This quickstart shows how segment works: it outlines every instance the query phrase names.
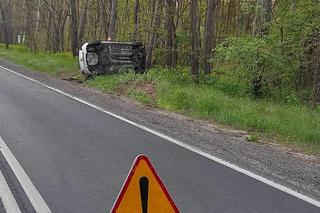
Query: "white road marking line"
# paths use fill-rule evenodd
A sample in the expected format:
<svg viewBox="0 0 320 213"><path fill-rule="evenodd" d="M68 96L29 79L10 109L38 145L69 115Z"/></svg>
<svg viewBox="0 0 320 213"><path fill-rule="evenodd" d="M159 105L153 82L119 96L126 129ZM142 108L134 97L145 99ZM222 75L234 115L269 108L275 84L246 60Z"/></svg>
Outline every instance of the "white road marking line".
<svg viewBox="0 0 320 213"><path fill-rule="evenodd" d="M0 172L0 198L6 211L6 213L21 213L21 211L10 189L1 171Z"/></svg>
<svg viewBox="0 0 320 213"><path fill-rule="evenodd" d="M240 167L227 161L217 157L202 150L196 147L190 145L186 143L175 139L171 137L134 122L130 120L120 116L108 111L101 107L88 102L82 99L72 95L63 91L47 85L46 84L9 69L2 66L0 66L3 69L7 71L23 78L31 81L46 88L56 92L79 102L109 115L120 120L136 127L152 134L175 144L188 150L198 154L220 164L236 171L259 181L270 186L302 200L318 207L320 207L320 202L312 198L280 184L247 170Z"/></svg>
<svg viewBox="0 0 320 213"><path fill-rule="evenodd" d="M5 143L1 137L0 138L0 150L3 155L8 163L23 189L30 201L32 205L37 213L51 213L50 209L28 176L13 154Z"/></svg>

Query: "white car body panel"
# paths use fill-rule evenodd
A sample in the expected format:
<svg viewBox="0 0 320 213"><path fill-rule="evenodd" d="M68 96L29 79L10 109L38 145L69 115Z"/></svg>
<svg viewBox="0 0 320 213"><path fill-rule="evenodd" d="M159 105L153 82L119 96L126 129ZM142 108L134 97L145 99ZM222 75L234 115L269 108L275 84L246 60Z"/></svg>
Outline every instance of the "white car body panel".
<svg viewBox="0 0 320 213"><path fill-rule="evenodd" d="M79 52L79 59L80 69L83 74L89 75L92 73L88 70L87 59L86 61L87 49L88 43L85 43L82 47L82 48Z"/></svg>

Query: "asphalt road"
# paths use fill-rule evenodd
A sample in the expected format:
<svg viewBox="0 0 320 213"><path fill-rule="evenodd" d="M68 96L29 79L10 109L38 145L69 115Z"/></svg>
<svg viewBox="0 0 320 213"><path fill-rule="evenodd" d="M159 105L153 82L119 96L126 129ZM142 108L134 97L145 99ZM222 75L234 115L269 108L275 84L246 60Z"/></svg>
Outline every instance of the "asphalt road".
<svg viewBox="0 0 320 213"><path fill-rule="evenodd" d="M299 213L320 212L319 208L247 176L174 144L72 99L8 72L0 68L0 135L26 172L48 205L53 212L74 212L79 213L106 212L110 210L125 179L133 161L137 155L143 153L149 156L181 212L199 213L206 212L243 212L247 213L268 212L276 213L281 212ZM17 182L12 175L4 174L8 182ZM23 199L24 195L14 195Z"/></svg>

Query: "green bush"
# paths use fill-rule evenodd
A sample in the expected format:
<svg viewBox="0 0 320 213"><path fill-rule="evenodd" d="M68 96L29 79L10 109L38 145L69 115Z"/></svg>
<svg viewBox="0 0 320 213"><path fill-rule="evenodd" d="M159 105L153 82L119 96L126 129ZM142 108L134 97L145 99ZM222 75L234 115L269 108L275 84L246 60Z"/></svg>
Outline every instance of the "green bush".
<svg viewBox="0 0 320 213"><path fill-rule="evenodd" d="M214 74L219 75L223 78L232 79L235 89L242 85L244 90L248 93L254 93L256 79L261 79L261 90L263 97L278 97L280 96L285 97L284 93L290 93L287 91L292 91L294 87L294 73L290 68L286 60L282 55L280 50L274 47L272 40L255 38L232 38L226 40L215 49L215 58L214 63L216 68Z"/></svg>
<svg viewBox="0 0 320 213"><path fill-rule="evenodd" d="M301 101L308 101L312 95L314 80L313 74L314 70L310 69L310 64L313 65L317 62L314 58L318 59L319 56L310 55L310 47L314 49L314 42L310 44L310 40L317 41L320 27L320 7L316 7L312 0L300 0L292 1L288 0L278 1L275 7L275 18L270 25L269 34L262 38L242 37L227 39L215 48L215 57L213 63L215 68L213 74L214 82L218 88L231 95L248 94L256 94L258 88L262 94L262 97L266 97L281 100L291 104L296 104Z"/></svg>
<svg viewBox="0 0 320 213"><path fill-rule="evenodd" d="M270 33L269 38L273 40L278 49L280 49L289 67L294 70L294 75L295 93L298 94L300 99L305 102L308 102L312 96L313 85L314 81L314 70L309 68L315 63L319 63L317 59L320 58L311 50L315 48L317 42L319 42L319 37L315 39L319 35L320 23L320 7L315 5L315 1L311 0L297 0L293 1L286 0L282 1L279 1L275 10L275 16L279 18L274 21ZM316 58L316 60L312 60L312 58Z"/></svg>

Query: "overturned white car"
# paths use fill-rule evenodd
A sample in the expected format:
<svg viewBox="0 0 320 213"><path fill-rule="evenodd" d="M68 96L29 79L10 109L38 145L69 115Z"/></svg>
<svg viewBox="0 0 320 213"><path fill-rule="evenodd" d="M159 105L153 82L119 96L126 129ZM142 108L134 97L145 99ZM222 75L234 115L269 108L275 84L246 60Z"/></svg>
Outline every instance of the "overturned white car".
<svg viewBox="0 0 320 213"><path fill-rule="evenodd" d="M90 75L107 74L112 74L117 73L123 70L133 70L137 73L142 73L145 71L145 67L146 53L145 46L140 42L127 43L123 42L100 41L97 41L84 44L79 52L79 60L81 72L85 75L92 76Z"/></svg>

